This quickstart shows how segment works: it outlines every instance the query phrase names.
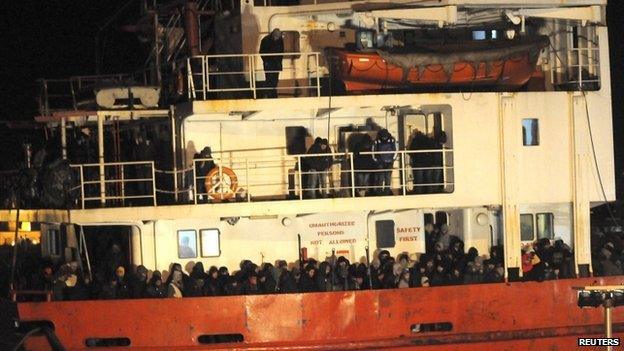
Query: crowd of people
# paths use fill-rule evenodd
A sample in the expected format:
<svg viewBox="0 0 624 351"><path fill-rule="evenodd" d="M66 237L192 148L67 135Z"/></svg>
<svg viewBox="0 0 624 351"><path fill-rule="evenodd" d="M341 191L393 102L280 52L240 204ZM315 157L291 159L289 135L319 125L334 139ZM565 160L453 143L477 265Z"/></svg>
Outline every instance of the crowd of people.
<svg viewBox="0 0 624 351"><path fill-rule="evenodd" d="M441 286L464 284L495 283L504 281L503 250L501 246L492 246L487 258L472 247L465 251L463 241L450 234L446 223L439 226L427 224L425 230L426 252L417 256L405 252L394 257L386 250L378 251L370 264L363 262L350 262L347 258L332 256L320 262L311 258L298 262L277 261L273 264L266 262L258 265L248 260L243 260L237 270L232 272L228 267L211 266L206 269L201 261L187 266L185 271L179 263L172 263L168 272L150 271L142 265L131 270L123 264L124 260L120 245L113 244L91 274L85 274L77 262L66 263L58 266L46 261L40 268L29 275L20 270L20 289L52 291L53 300L117 299L244 295L286 293L297 293ZM541 239L531 245L522 249L522 268L524 280L544 280L570 278L574 277L572 249L560 240ZM622 274L622 271L607 270L611 266L600 263L604 274Z"/></svg>

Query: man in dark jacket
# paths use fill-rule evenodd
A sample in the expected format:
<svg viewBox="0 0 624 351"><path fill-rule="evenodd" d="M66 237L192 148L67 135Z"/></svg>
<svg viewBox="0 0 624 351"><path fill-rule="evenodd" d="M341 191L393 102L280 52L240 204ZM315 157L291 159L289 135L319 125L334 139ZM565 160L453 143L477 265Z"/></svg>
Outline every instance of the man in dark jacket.
<svg viewBox="0 0 624 351"><path fill-rule="evenodd" d="M298 283L299 292L313 292L318 291L317 287L315 282L316 268L313 264L308 264L305 268L304 272L302 273Z"/></svg>
<svg viewBox="0 0 624 351"><path fill-rule="evenodd" d="M379 152L379 154L374 154L373 158L379 169L375 175L375 180L376 192L381 195L392 195L391 186L391 178L394 161L396 161L398 145L396 141L388 131L386 128L379 131L379 132L373 145L372 152Z"/></svg>
<svg viewBox="0 0 624 351"><path fill-rule="evenodd" d="M145 293L145 297L150 298L163 298L167 297L167 290L164 285L160 271L154 271L147 285Z"/></svg>
<svg viewBox="0 0 624 351"><path fill-rule="evenodd" d="M422 185L426 183L427 175L427 170L422 168L430 167L431 162L430 157L430 153L420 152L421 151L429 149L432 145L432 141L424 134L420 130L416 129L413 135L410 143L408 149L415 152L410 154L413 177L413 192L417 194L425 193L426 188Z"/></svg>
<svg viewBox="0 0 624 351"><path fill-rule="evenodd" d="M365 154L372 151L373 143L372 139L368 134L364 134L363 138L356 147L353 154L353 159L355 176L356 196L364 196L369 192L368 188L370 184L370 179L371 171L375 169L376 165L371 154Z"/></svg>
<svg viewBox="0 0 624 351"><path fill-rule="evenodd" d="M322 197L326 197L326 178L332 163L332 156L311 156L303 159L306 167L304 167L307 171L307 181L306 188L309 198L316 198L318 189ZM327 140L317 137L313 145L309 149L307 153L315 155L322 154L331 154L332 152Z"/></svg>
<svg viewBox="0 0 624 351"><path fill-rule="evenodd" d="M263 65L265 73L265 80L266 98L277 98L277 89L279 74L283 70L282 63L283 55L277 55L284 52L284 44L281 31L276 27L272 32L261 40L259 54L269 54L267 55L262 55Z"/></svg>

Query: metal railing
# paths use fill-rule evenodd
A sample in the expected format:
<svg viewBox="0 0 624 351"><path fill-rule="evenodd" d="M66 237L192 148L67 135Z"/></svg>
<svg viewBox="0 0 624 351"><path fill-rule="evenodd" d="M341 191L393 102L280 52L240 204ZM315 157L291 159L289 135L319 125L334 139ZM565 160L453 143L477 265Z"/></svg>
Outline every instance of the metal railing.
<svg viewBox="0 0 624 351"><path fill-rule="evenodd" d="M95 96L94 89L100 86L108 85L133 83L145 85L149 84L149 76L148 71L140 71L133 74L117 74L82 76L77 76L64 79L39 79L38 83L40 87L39 102L39 111L41 115L47 116L56 111L71 110L80 110L86 106L95 105Z"/></svg>
<svg viewBox="0 0 624 351"><path fill-rule="evenodd" d="M350 152L314 154L236 157L225 154L211 158L195 159L189 168L173 172L155 170L154 161L134 162L115 162L111 163L71 165L79 182L72 190L79 193L78 208L100 207L121 207L127 205L158 205L158 196L163 195L174 195L177 203L198 203L228 201L244 202L295 199L299 200L322 197L357 197L373 195L389 195L404 196L413 194L446 193L454 191L453 149L432 149L412 151L363 152L359 154ZM158 189L156 173L177 178L172 189ZM374 159L391 154L392 163L382 169ZM319 170L313 169L318 164L325 165Z"/></svg>
<svg viewBox="0 0 624 351"><path fill-rule="evenodd" d="M240 54L206 55L193 56L187 59L187 66L188 98L205 100L213 93L239 92L248 93L254 99L258 98L263 93L274 89L278 90L307 90L317 96L321 96L319 64L320 52L310 52L306 53L298 52L296 53L259 54ZM282 71L265 71L263 67L262 56L283 56L284 67ZM280 77L278 87L266 87L261 76L267 73L279 73ZM298 64L302 59L304 68L298 68ZM299 85L299 81L305 79L305 85Z"/></svg>
<svg viewBox="0 0 624 351"><path fill-rule="evenodd" d="M211 200L258 201L289 198L294 199L302 199L322 197L358 197L376 194L383 195L404 195L427 193L441 193L453 191L454 182L452 149L436 149L412 151L364 152L359 155L352 153L309 154L268 157L264 156L239 158L225 156L194 160L192 171L192 184L195 189L193 199L193 203L206 202ZM371 157L392 154L396 156L390 167L383 169L374 164ZM327 169L317 171L310 168L310 161L314 158L327 158L325 162L329 165ZM427 164L419 159L429 159L432 155L437 156L438 161ZM211 163L209 167L201 166L202 163ZM370 163L370 168L361 165L362 163ZM385 184L384 180L389 180L389 184ZM231 174L235 175L233 183Z"/></svg>
<svg viewBox="0 0 624 351"><path fill-rule="evenodd" d="M139 162L114 162L101 165L97 163L70 165L76 171L80 186L76 186L79 190L80 207L84 209L89 207L88 203L97 202L104 206L126 205L126 200L134 200L136 204L150 204L154 206L157 205L155 168L153 161L143 161Z"/></svg>
<svg viewBox="0 0 624 351"><path fill-rule="evenodd" d="M583 90L588 89L592 90L599 88L600 80L600 49L598 45L598 40L593 27L589 26L581 29L577 36L576 42L574 42L574 36L571 30L566 31L565 46L562 42L558 49L551 45L549 56L553 64L550 65L550 78L551 84L566 87L566 90Z"/></svg>

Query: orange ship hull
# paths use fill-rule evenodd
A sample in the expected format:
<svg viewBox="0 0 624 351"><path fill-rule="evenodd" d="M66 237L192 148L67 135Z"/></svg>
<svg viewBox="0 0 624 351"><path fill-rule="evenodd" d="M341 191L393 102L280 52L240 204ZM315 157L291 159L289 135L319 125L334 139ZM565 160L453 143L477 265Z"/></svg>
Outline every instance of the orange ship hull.
<svg viewBox="0 0 624 351"><path fill-rule="evenodd" d="M599 337L604 333L602 308L580 309L577 305L577 295L573 287L593 284L610 285L621 283L623 277L609 277L536 282L523 282L442 287L346 292L144 300L21 303L18 307L22 321L48 320L54 324L57 336L68 350L84 350L88 338L128 338L132 349L168 350L239 349L266 350L360 350L364 349L423 350L576 350L578 337ZM236 334L242 336L243 341L234 343L201 344L206 335L217 335ZM613 329L616 336L624 336L624 315L616 309L613 315ZM428 325L439 324L448 327L443 331L413 332L413 324ZM42 350L44 340L35 338L29 341L27 350Z"/></svg>
<svg viewBox="0 0 624 351"><path fill-rule="evenodd" d="M401 66L390 61L393 54L386 53L383 55L377 52L359 52L342 49L331 49L328 54L334 58L333 70L339 79L344 83L346 90L352 92L417 87L428 88L460 88L495 87L501 90L517 89L526 84L535 72L535 67L539 51L548 43L542 39L513 47L491 49L489 56L487 51L466 51L462 54L454 52L467 49L462 47L446 48L447 52L416 54L412 61L419 66ZM398 54L399 60L411 54ZM440 61L447 61L444 63L435 63Z"/></svg>

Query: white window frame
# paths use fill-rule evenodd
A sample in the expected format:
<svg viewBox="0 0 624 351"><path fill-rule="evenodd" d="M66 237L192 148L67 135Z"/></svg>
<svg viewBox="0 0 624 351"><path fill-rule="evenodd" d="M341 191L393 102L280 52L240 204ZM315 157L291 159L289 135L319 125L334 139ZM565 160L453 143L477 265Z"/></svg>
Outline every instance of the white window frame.
<svg viewBox="0 0 624 351"><path fill-rule="evenodd" d="M214 257L218 257L221 255L220 236L221 234L219 229L217 228L204 228L199 230L199 238L200 248L201 252L200 253L202 258ZM216 255L209 255L205 254L204 245L204 237L203 232L205 232L206 231L216 231L217 236L216 238L217 250L215 251Z"/></svg>

